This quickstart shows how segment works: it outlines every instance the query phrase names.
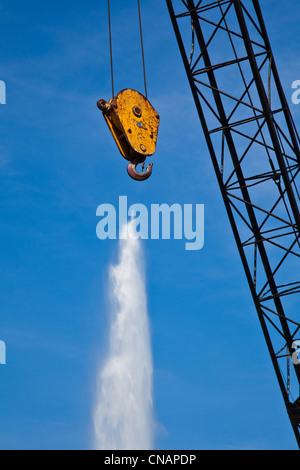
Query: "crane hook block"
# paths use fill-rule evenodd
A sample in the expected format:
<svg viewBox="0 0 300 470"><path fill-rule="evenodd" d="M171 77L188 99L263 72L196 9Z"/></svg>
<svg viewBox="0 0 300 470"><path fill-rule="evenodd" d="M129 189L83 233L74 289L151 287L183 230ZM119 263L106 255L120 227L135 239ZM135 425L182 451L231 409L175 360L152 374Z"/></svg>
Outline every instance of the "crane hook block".
<svg viewBox="0 0 300 470"><path fill-rule="evenodd" d="M102 99L97 102L97 106L101 111L122 156L130 162L127 169L129 175L135 180L140 181L148 179L152 172L152 164L148 165L146 171L142 173L136 171L136 165L142 163L144 168L146 157L151 156L155 153L157 140L160 117L149 101L140 93L131 89L124 89L108 102Z"/></svg>

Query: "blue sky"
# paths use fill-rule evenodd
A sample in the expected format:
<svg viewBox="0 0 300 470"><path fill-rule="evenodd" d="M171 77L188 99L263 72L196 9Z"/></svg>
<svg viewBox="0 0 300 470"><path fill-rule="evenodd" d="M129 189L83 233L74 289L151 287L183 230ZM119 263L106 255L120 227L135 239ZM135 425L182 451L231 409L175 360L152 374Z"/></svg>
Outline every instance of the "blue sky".
<svg viewBox="0 0 300 470"><path fill-rule="evenodd" d="M142 6L149 99L162 117L152 177L145 183L135 183L126 174L126 163L119 153L96 106L98 98L111 98L106 1L41 2L35 1L1 0L0 5L0 77L7 85L7 104L0 107L0 246L1 252L0 337L7 345L7 365L0 368L0 449L87 449L92 447L93 433L92 416L98 366L106 347L108 328L107 269L117 259L117 241L99 241L96 236L96 208L103 203L117 204L120 195L127 195L129 203L205 204L205 247L197 253L184 250L184 241L147 240L144 244L154 366L154 398L157 449L296 449L296 444L255 311L198 119L165 3L161 0L141 1ZM299 36L300 13L294 0L263 1L263 11L285 91L290 101L292 81L300 79ZM116 91L129 87L144 92L136 1L112 0L112 17ZM292 109L296 124L300 125L300 107L293 105Z"/></svg>

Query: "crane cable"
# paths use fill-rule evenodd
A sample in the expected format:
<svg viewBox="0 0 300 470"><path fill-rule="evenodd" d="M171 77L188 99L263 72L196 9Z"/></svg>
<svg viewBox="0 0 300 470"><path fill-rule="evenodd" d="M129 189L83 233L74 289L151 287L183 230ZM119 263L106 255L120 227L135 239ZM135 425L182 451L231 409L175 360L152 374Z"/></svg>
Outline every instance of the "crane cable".
<svg viewBox="0 0 300 470"><path fill-rule="evenodd" d="M141 47L142 56L143 68L144 79L145 95L147 99L147 92L146 73L145 65L144 48L143 41L142 24L141 15L140 0L138 0L138 4L139 22L140 33Z"/></svg>
<svg viewBox="0 0 300 470"><path fill-rule="evenodd" d="M114 82L113 63L112 42L111 22L110 4L110 0L108 0L108 15L109 31L109 35L110 51L110 55L111 73L111 79L112 93L112 97L114 97Z"/></svg>
<svg viewBox="0 0 300 470"><path fill-rule="evenodd" d="M139 26L141 45L142 60L144 80L145 94L146 99L148 98L147 95L146 69L145 64L144 48L143 37L142 24L141 13L140 0L137 0L138 6L139 22ZM111 75L112 97L114 97L114 81L113 62L112 39L111 16L110 0L108 0L108 13L109 33L110 55Z"/></svg>

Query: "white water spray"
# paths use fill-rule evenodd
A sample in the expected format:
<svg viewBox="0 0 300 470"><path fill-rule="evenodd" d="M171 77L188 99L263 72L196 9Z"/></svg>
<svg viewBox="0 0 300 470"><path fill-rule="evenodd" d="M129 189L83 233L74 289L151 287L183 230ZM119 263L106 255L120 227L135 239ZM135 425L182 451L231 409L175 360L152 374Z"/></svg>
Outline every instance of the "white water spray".
<svg viewBox="0 0 300 470"><path fill-rule="evenodd" d="M108 357L100 373L97 403L94 416L94 422L96 438L96 450L151 450L153 445L152 432L152 359L147 311L147 302L142 257L142 248L139 240L133 239L130 228L131 221L123 230L123 236L128 227L128 240L120 240L119 255L119 264L110 268L110 288L115 304L111 312L111 325Z"/></svg>

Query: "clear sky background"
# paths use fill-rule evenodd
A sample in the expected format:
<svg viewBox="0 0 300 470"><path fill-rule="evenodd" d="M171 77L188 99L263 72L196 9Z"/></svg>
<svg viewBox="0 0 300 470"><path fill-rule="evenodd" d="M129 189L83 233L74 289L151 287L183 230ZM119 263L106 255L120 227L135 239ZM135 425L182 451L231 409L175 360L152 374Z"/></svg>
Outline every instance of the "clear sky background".
<svg viewBox="0 0 300 470"><path fill-rule="evenodd" d="M152 178L144 183L135 183L126 174L126 162L119 153L96 106L98 98L111 99L106 0L84 2L0 0L0 77L7 85L7 104L0 107L0 280L0 337L7 345L7 366L0 366L0 449L90 449L93 443L92 417L98 367L106 347L108 331L107 269L117 256L117 241L99 241L96 236L96 208L103 203L117 204L119 195L127 195L129 203L205 204L205 247L199 252L185 252L184 241L144 241L154 367L154 401L157 449L296 449L296 443L267 350L200 126L166 6L163 0L141 1L142 9L149 99L162 117ZM262 6L278 68L296 123L300 129L300 106L291 105L292 81L300 80L299 33L300 12L296 0L263 0ZM111 0L116 91L129 87L144 92L136 0Z"/></svg>

